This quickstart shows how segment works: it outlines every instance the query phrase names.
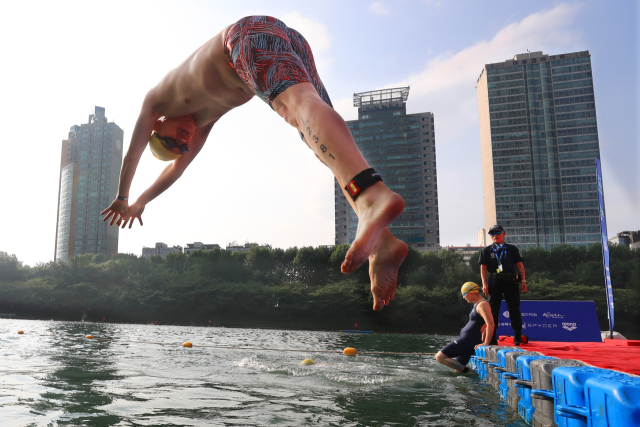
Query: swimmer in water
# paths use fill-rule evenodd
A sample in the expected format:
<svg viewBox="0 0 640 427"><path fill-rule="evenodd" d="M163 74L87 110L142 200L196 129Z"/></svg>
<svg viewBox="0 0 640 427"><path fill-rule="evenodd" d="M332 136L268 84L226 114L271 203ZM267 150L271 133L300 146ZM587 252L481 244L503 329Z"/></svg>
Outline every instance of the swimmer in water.
<svg viewBox="0 0 640 427"><path fill-rule="evenodd" d="M466 366L470 359L475 353L475 349L482 345L488 345L492 337L495 327L490 305L487 300L480 295L480 288L476 283L468 282L462 286L461 291L463 298L474 306L469 316L469 322L462 330L458 339L446 346L437 353L435 357L438 362L452 368L457 372L467 373L470 369Z"/></svg>
<svg viewBox="0 0 640 427"><path fill-rule="evenodd" d="M213 126L224 114L258 96L298 131L303 140L319 159L333 172L359 219L356 237L346 255L341 267L342 273L353 273L368 258L374 310L380 310L395 297L398 270L407 254L407 245L392 235L388 226L404 210L404 200L385 185L378 173L369 166L357 147L345 122L333 108L328 95L317 73L310 47L302 35L275 18L264 16L249 16L227 27L193 53L181 64L166 75L145 97L122 166L117 198L101 213L110 225L131 227L136 218L142 226L141 216L147 204L169 188L180 176L201 150ZM130 186L141 156L148 143L156 158L171 162L150 187L141 194L133 204L128 203Z"/></svg>

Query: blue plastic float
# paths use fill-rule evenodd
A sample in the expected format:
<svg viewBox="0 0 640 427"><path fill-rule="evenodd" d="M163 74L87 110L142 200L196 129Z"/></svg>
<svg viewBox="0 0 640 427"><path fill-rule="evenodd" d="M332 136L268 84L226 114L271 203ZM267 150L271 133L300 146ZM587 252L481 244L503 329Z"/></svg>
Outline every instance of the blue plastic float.
<svg viewBox="0 0 640 427"><path fill-rule="evenodd" d="M499 373L499 377L500 381L498 390L501 398L505 400L508 398L509 384L508 380L511 379L513 380L517 379L517 372L510 372L507 363L507 353L514 353L520 356L528 355L530 352L519 350L508 349L506 350L498 350L498 359L499 367L495 368Z"/></svg>
<svg viewBox="0 0 640 427"><path fill-rule="evenodd" d="M510 407L517 405L518 412L525 422L536 427L545 427L557 425L563 427L640 427L640 378L611 370L590 367L562 366L569 364L577 365L584 362L568 359L558 359L521 349L502 346L484 346L478 348L470 361L471 365L482 379L495 385L496 375L500 376L499 389L501 398L507 397ZM534 417L537 412L533 404L532 397L536 398L536 404L542 412ZM548 377L552 377L552 391ZM513 388L518 390L516 399ZM511 373L515 365L517 373Z"/></svg>
<svg viewBox="0 0 640 427"><path fill-rule="evenodd" d="M630 377L628 375L610 370L590 367L581 367L577 368L565 367L559 367L552 372L553 380L555 411L555 422L560 427L585 427L589 425L587 418L588 411L587 400L585 394L586 382L594 378Z"/></svg>
<svg viewBox="0 0 640 427"><path fill-rule="evenodd" d="M544 356L522 356L517 359L517 372L518 378L515 382L515 385L519 388L518 393L520 397L520 400L518 404L518 412L523 420L530 425L532 424L532 418L534 410L531 398L531 391L532 379L530 365L532 361L542 359L555 359L554 357Z"/></svg>
<svg viewBox="0 0 640 427"><path fill-rule="evenodd" d="M587 408L587 425L592 427L609 426L627 426L631 427L640 426L640 378L628 376L603 376L589 379L585 383L585 392Z"/></svg>
<svg viewBox="0 0 640 427"><path fill-rule="evenodd" d="M554 420L555 416L555 408L552 373L556 369L560 367L582 367L586 365L582 361L571 359L542 359L532 361L530 365L532 380L532 384L531 393L533 410L532 423L533 427L551 427L555 426Z"/></svg>
<svg viewBox="0 0 640 427"><path fill-rule="evenodd" d="M497 361L490 363L491 367L492 365L497 377L495 381L494 387L500 392L500 387L502 383L504 374L507 370L505 354L511 352L521 352L521 348L506 348L504 349L500 349L496 351ZM500 393L501 398L506 399L506 392L504 395ZM506 386L506 378L504 378L505 384Z"/></svg>

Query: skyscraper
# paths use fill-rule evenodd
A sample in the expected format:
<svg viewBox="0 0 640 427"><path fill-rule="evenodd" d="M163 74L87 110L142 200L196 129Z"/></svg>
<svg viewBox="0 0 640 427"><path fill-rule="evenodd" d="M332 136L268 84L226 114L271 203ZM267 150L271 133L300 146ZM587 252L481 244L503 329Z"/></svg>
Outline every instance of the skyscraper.
<svg viewBox="0 0 640 427"><path fill-rule="evenodd" d="M403 87L354 94L354 106L358 108L358 120L347 122L356 143L367 162L381 174L386 185L404 198L406 205L405 210L389 227L394 236L419 250L439 250L439 224L436 161L434 115L430 113L407 114L406 105L410 87ZM336 179L335 184L335 244L351 243L355 239L358 221L356 214L351 208Z"/></svg>
<svg viewBox="0 0 640 427"><path fill-rule="evenodd" d="M114 123L108 123L104 108L96 106L87 123L71 127L67 139L62 141L62 148L60 169L59 196L55 251L54 260L67 262L74 256L86 253L95 254L100 253L113 254L118 252L118 227L109 227L102 222L99 214L116 197L120 170L122 162L123 130Z"/></svg>
<svg viewBox="0 0 640 427"><path fill-rule="evenodd" d="M505 227L509 241L523 248L538 246L548 249L558 244L583 245L600 241L600 233L595 160L599 153L599 145L590 52L583 51L556 55L548 55L538 52L516 55L513 59L498 63L486 64L477 81L481 144L485 213L486 228L497 223Z"/></svg>

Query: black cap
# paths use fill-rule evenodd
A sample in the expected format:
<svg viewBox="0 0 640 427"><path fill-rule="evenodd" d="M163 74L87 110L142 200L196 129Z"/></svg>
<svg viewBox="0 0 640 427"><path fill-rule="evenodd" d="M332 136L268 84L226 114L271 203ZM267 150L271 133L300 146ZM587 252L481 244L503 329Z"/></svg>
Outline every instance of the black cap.
<svg viewBox="0 0 640 427"><path fill-rule="evenodd" d="M489 229L488 234L496 234L505 233L505 232L504 228L500 225L494 225Z"/></svg>

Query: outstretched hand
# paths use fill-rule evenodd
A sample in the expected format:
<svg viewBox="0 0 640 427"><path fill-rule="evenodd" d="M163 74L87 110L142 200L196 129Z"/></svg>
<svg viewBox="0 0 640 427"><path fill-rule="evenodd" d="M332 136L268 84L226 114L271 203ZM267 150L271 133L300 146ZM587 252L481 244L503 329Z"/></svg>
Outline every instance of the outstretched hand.
<svg viewBox="0 0 640 427"><path fill-rule="evenodd" d="M102 211L100 215L105 215L102 221L106 221L110 220L109 225L115 225L124 229L128 223L130 228L131 228L136 217L142 227L143 224L141 216L145 208L144 204L137 202L130 206L129 206L127 202L116 199L109 207Z"/></svg>

